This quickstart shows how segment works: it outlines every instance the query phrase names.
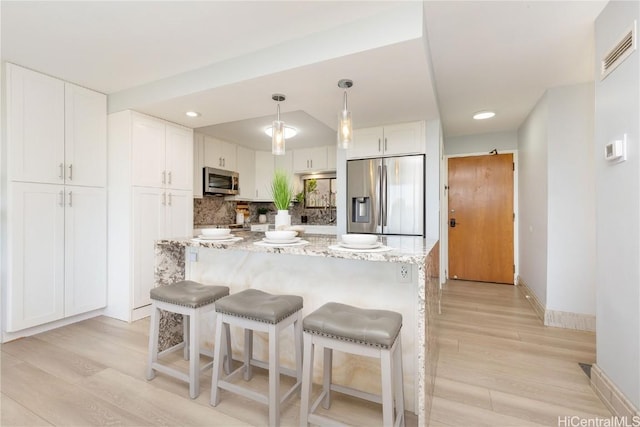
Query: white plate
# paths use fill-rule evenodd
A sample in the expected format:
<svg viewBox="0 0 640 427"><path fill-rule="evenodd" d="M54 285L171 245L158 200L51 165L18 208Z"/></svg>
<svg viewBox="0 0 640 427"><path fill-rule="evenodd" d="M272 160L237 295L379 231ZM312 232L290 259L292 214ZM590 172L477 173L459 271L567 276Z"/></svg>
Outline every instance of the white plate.
<svg viewBox="0 0 640 427"><path fill-rule="evenodd" d="M295 243L301 240L301 238L299 237L295 237L291 239L282 240L274 239L267 239L266 237L262 239L263 242L271 244L290 244Z"/></svg>
<svg viewBox="0 0 640 427"><path fill-rule="evenodd" d="M217 236L213 235L199 235L198 238L204 240L227 240L233 238L233 236L232 234L228 234L228 235Z"/></svg>
<svg viewBox="0 0 640 427"><path fill-rule="evenodd" d="M374 249L379 247L382 246L382 242L377 242L373 244L355 244L340 242L338 242L338 245L345 248L354 249Z"/></svg>

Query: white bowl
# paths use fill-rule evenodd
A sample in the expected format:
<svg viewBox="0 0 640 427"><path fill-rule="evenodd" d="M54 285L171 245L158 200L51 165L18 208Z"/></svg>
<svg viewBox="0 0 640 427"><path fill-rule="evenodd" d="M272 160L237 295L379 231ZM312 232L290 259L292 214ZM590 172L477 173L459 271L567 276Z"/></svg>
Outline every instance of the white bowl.
<svg viewBox="0 0 640 427"><path fill-rule="evenodd" d="M267 239L272 240L289 240L294 238L297 234L297 232L293 230L277 230L273 231L265 231L265 235Z"/></svg>
<svg viewBox="0 0 640 427"><path fill-rule="evenodd" d="M207 229L203 229L201 230L201 234L207 236L225 236L230 234L230 229L228 228L209 228Z"/></svg>
<svg viewBox="0 0 640 427"><path fill-rule="evenodd" d="M378 239L378 235L366 234L343 234L341 237L341 241L346 244L367 245L372 245L376 243Z"/></svg>

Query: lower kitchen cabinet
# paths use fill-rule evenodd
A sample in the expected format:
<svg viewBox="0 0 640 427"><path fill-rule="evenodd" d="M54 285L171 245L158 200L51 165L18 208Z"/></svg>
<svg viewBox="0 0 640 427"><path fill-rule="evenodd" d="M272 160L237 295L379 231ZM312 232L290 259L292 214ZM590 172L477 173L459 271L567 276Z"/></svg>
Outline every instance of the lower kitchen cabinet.
<svg viewBox="0 0 640 427"><path fill-rule="evenodd" d="M10 203L8 213L8 244L11 255L7 273L7 316L6 331L13 332L40 325L78 314L105 307L107 293L106 284L106 192L104 188L81 187L59 185L15 182L9 186Z"/></svg>
<svg viewBox="0 0 640 427"><path fill-rule="evenodd" d="M191 236L193 231L189 226L192 222L193 203L191 192L160 189L147 187L133 187L133 265L133 310L151 304L149 293L155 285L155 241L162 238Z"/></svg>

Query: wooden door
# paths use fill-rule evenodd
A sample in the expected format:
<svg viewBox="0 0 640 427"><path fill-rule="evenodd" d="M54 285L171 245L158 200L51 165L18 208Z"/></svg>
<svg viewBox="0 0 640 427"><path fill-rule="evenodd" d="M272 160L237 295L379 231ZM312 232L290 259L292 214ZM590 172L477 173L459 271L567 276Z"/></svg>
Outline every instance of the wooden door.
<svg viewBox="0 0 640 427"><path fill-rule="evenodd" d="M492 155L450 158L448 163L449 253L449 277L455 279L514 284L514 259L513 248L514 244L513 175L513 154Z"/></svg>

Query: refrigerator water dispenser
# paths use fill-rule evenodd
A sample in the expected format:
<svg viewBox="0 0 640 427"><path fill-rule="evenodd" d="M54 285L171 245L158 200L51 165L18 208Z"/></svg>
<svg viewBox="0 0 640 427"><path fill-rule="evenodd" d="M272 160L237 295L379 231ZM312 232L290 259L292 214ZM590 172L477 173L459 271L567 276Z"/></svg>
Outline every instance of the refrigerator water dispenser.
<svg viewBox="0 0 640 427"><path fill-rule="evenodd" d="M351 208L352 216L351 221L357 223L366 223L370 222L371 218L371 201L370 197L353 197L352 200L352 210Z"/></svg>

